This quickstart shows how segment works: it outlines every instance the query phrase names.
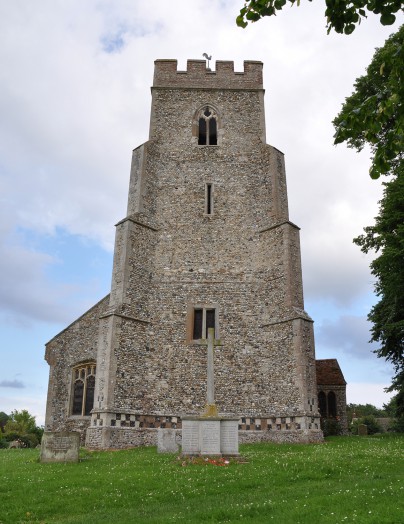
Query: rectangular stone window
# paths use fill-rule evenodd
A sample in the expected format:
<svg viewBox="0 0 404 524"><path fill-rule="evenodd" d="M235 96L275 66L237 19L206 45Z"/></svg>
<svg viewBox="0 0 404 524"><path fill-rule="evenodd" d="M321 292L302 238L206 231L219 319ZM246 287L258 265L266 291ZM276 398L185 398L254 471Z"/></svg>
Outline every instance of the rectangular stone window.
<svg viewBox="0 0 404 524"><path fill-rule="evenodd" d="M215 338L219 338L218 331L218 310L216 305L198 305L189 307L188 316L188 329L187 342L190 343L208 338L208 328L214 328L215 332Z"/></svg>

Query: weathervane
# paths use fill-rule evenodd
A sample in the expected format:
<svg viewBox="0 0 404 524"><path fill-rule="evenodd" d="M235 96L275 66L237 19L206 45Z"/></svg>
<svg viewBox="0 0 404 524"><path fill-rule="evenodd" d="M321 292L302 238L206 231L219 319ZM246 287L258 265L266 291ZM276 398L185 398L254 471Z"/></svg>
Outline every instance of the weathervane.
<svg viewBox="0 0 404 524"><path fill-rule="evenodd" d="M206 58L208 62L207 64L208 70L209 68L209 61L211 60L212 56L208 56L208 54L207 53L203 53L203 57L205 57Z"/></svg>

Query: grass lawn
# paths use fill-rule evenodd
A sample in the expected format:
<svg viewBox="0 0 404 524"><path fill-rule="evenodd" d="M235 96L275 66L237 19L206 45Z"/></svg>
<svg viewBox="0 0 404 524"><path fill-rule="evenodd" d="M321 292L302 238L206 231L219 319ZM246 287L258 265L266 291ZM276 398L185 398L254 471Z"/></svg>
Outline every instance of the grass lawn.
<svg viewBox="0 0 404 524"><path fill-rule="evenodd" d="M79 464L40 464L38 450L0 449L0 523L102 523L239 522L311 524L346 523L404 524L404 435L382 435L369 437L329 437L325 444L315 445L257 444L240 446L240 451L246 462L219 466L212 464L184 464L174 455L158 455L155 448L141 448L119 451L97 452L82 450Z"/></svg>

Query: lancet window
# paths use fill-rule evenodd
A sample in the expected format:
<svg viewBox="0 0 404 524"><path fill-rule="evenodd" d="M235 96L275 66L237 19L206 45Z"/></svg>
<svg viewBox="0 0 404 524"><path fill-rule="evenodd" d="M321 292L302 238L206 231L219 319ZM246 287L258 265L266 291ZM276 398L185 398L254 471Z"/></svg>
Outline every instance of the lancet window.
<svg viewBox="0 0 404 524"><path fill-rule="evenodd" d="M96 371L96 367L95 363L86 363L76 367L73 370L73 388L72 411L72 415L89 416L94 404L95 377Z"/></svg>

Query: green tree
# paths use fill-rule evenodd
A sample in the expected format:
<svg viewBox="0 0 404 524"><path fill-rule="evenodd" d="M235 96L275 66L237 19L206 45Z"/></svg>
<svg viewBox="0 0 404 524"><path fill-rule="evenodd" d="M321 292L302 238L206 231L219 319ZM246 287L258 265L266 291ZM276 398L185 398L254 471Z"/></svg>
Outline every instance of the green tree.
<svg viewBox="0 0 404 524"><path fill-rule="evenodd" d="M35 417L31 415L27 410L15 410L11 412L9 420L6 422L4 430L6 434L9 433L16 433L20 435L25 435L31 433L35 433L37 428L36 426Z"/></svg>
<svg viewBox="0 0 404 524"><path fill-rule="evenodd" d="M365 19L368 13L372 13L380 15L380 21L382 25L392 25L396 19L395 13L403 9L403 2L400 0L325 0L325 16L327 20L327 28L328 34L332 29L339 33L351 34L364 17ZM287 4L286 0L247 0L236 19L237 25L244 28L251 22L255 22L266 16L271 16L275 15ZM291 5L300 5L300 0L287 0Z"/></svg>
<svg viewBox="0 0 404 524"><path fill-rule="evenodd" d="M9 417L5 412L0 412L0 431L3 432L4 432L4 428L7 421L8 421Z"/></svg>
<svg viewBox="0 0 404 524"><path fill-rule="evenodd" d="M359 404L349 403L347 406L347 413L348 423L351 423L354 414L356 418L360 418L366 416L371 415L375 417L384 417L388 416L386 411L384 409L380 409L375 406L371 404Z"/></svg>
<svg viewBox="0 0 404 524"><path fill-rule="evenodd" d="M397 409L396 416L404 416L404 160L396 166L392 172L392 179L384 184L384 194L380 204L379 214L376 218L375 225L364 228L365 234L353 239L365 254L372 250L380 254L370 263L371 273L376 279L374 287L379 300L369 313L368 318L372 323L371 334L371 341L380 343L379 348L375 350L377 356L385 359L393 364L396 373L389 391L397 391L396 400Z"/></svg>
<svg viewBox="0 0 404 524"><path fill-rule="evenodd" d="M392 397L388 403L383 405L383 409L387 412L387 416L391 417L395 419L390 428L391 431L400 432L404 433L404 413L402 409L404 402L400 399L404 394L404 389L401 389L400 394L396 394L396 395Z"/></svg>
<svg viewBox="0 0 404 524"><path fill-rule="evenodd" d="M360 152L366 144L370 145L373 154L370 176L376 178L383 174L393 174L403 161L404 145L404 24L397 32L389 37L382 48L377 49L365 75L358 78L355 83L355 90L351 96L347 98L338 116L334 119L333 123L336 129L335 144L347 142L348 146Z"/></svg>

